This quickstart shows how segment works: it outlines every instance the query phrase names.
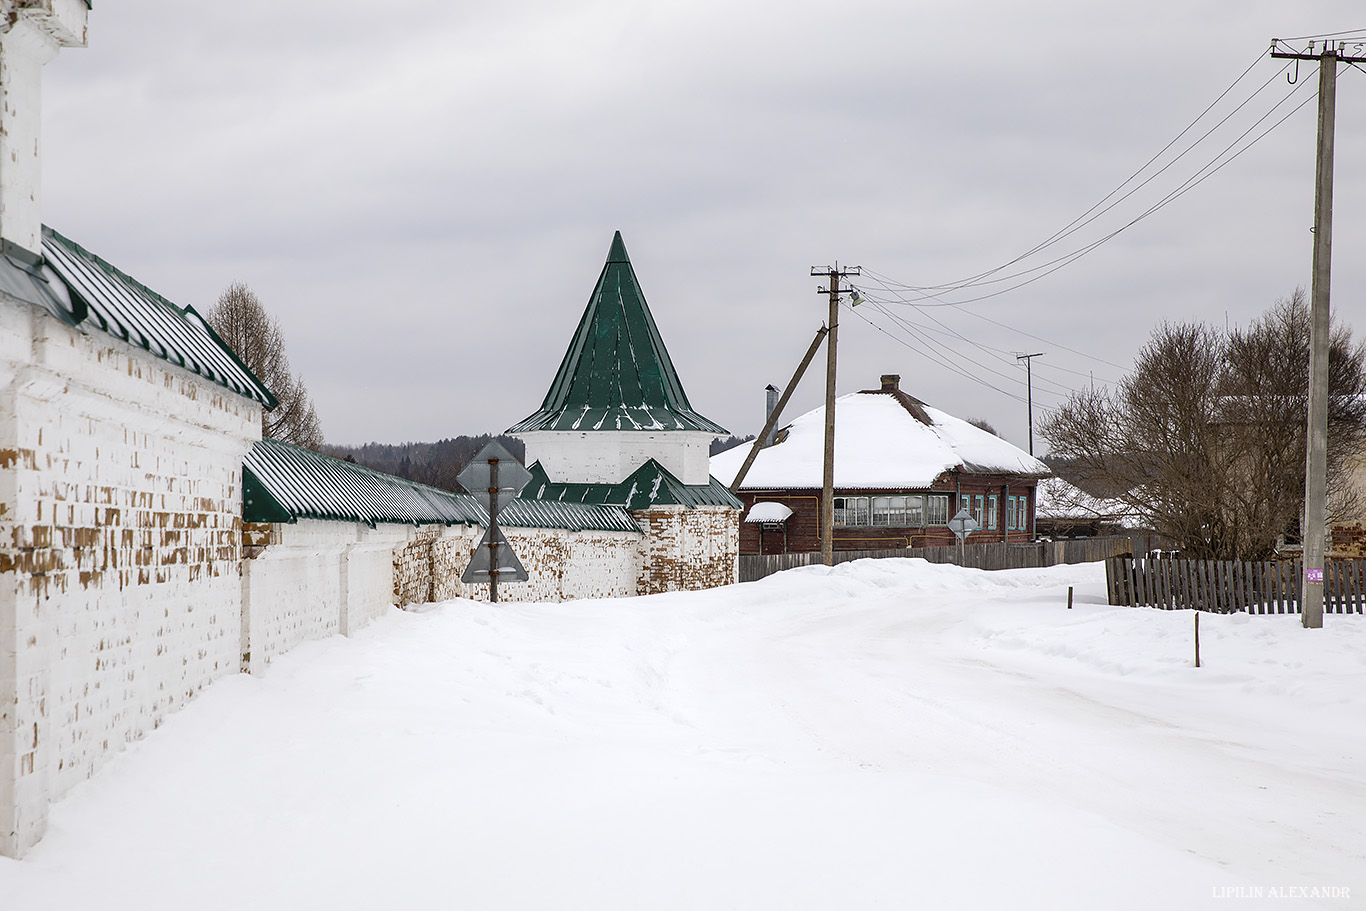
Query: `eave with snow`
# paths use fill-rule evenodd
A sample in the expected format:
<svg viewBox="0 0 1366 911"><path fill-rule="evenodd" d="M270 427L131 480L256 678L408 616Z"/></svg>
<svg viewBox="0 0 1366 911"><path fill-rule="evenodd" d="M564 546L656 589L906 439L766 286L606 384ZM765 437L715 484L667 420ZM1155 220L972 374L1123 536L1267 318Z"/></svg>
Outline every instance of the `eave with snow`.
<svg viewBox="0 0 1366 911"><path fill-rule="evenodd" d="M949 544L956 540L945 523L961 506L967 508L982 525L970 541L1026 541L1033 539L1035 490L1039 480L1052 474L1046 465L1014 445L959 418L929 406L900 389L898 375L884 375L881 387L839 397L836 401L835 472L835 549L872 549ZM799 417L778 432L775 443L761 451L737 492L747 510L741 530L741 553L819 550L819 507L823 468L825 414L822 406ZM747 443L711 458L711 472L721 483L731 484L750 449ZM764 532L765 520L747 521L759 504L780 504L792 510L779 535Z"/></svg>

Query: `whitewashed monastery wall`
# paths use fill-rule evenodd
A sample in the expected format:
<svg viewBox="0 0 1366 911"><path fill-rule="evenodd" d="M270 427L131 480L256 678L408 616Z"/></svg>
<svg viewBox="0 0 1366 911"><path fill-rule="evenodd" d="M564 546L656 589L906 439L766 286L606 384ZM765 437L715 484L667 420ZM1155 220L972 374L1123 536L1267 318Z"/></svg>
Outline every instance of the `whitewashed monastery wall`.
<svg viewBox="0 0 1366 911"><path fill-rule="evenodd" d="M379 525L373 528L361 523L302 520L292 524L250 525L245 532L247 558L242 565L241 670L257 674L269 666L271 659L304 642L338 634L349 635L381 616L397 602L398 559L414 536L435 534L441 527L416 529L411 526Z"/></svg>
<svg viewBox="0 0 1366 911"><path fill-rule="evenodd" d="M527 466L539 460L551 480L584 483L616 484L622 482L650 458L654 458L683 483L689 485L704 485L710 481L709 446L715 434L703 432L600 431L538 431L519 434L526 446L525 458Z"/></svg>
<svg viewBox="0 0 1366 911"><path fill-rule="evenodd" d="M255 673L301 642L354 631L396 605L488 596L486 586L459 582L484 529L464 526L402 526L312 521L244 528L241 518L242 461L259 436L260 405L102 333L72 330L31 305L0 301L0 855L19 856L43 835L49 805L218 677L244 670ZM617 597L735 582L739 512L733 509L672 507L636 512L641 533L505 528L532 581L500 586L502 601L541 601Z"/></svg>
<svg viewBox="0 0 1366 911"><path fill-rule="evenodd" d="M0 304L0 854L14 855L35 842L45 828L48 803L90 775L124 744L157 728L165 716L219 676L238 672L239 658L241 464L259 432L261 406L101 333L86 335L25 304Z"/></svg>
<svg viewBox="0 0 1366 911"><path fill-rule="evenodd" d="M527 583L504 583L499 586L500 602L556 602L573 599L635 596L641 556L639 532L574 531L559 529L505 527L501 528L530 576ZM430 526L414 531L408 543L394 552L395 602L401 605L462 598L488 600L487 584L465 585L460 580L485 529L457 525L447 528Z"/></svg>

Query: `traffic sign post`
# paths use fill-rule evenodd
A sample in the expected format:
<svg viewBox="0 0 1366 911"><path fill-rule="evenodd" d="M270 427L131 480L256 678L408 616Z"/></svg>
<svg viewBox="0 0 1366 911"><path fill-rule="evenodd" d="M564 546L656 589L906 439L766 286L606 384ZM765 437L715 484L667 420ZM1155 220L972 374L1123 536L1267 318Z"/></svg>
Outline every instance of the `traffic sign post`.
<svg viewBox="0 0 1366 911"><path fill-rule="evenodd" d="M524 582L530 578L498 526L497 515L530 481L532 475L495 439L484 447L457 477L457 481L484 506L489 516L489 525L461 579L463 583L471 584L488 581L491 602L498 602L498 580Z"/></svg>
<svg viewBox="0 0 1366 911"><path fill-rule="evenodd" d="M960 551L960 567L964 562L964 541L971 533L979 529L980 525L976 519L972 517L966 508L962 508L948 521L948 526L958 539Z"/></svg>

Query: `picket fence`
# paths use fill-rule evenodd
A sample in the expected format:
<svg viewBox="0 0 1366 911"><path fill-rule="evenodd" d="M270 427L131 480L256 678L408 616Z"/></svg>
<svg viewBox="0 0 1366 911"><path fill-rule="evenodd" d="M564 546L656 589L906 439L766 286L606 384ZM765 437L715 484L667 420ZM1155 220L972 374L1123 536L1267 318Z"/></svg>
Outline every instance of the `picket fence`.
<svg viewBox="0 0 1366 911"><path fill-rule="evenodd" d="M970 568L989 570L1044 567L1053 565L1100 561L1121 554L1132 554L1132 541L1126 535L1014 544L996 542L964 545L961 554L958 546L945 546L872 550L834 551L835 564L861 559L918 557L934 563L958 564ZM739 582L755 581L777 572L801 566L821 564L822 556L818 551L772 555L740 555L739 560Z"/></svg>
<svg viewBox="0 0 1366 911"><path fill-rule="evenodd" d="M1107 587L1110 605L1145 606L1167 609L1188 609L1225 613L1240 611L1257 614L1299 613L1302 592L1303 564L1298 560L1253 562L1119 557L1106 558ZM1366 608L1366 560L1329 560L1324 567L1324 612L1329 613L1362 613Z"/></svg>

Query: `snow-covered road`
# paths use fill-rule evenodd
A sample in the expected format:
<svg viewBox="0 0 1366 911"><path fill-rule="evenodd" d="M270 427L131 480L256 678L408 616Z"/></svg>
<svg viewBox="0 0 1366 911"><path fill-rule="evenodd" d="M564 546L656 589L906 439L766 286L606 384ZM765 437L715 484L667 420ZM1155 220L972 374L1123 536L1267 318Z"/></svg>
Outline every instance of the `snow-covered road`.
<svg viewBox="0 0 1366 911"><path fill-rule="evenodd" d="M1192 613L1105 607L1099 566L984 573L915 561L887 560L793 570L757 583L706 592L554 605L453 603L391 616L353 638L314 643L278 660L264 677L225 679L56 807L49 837L22 862L0 860L0 907L17 909L422 908L503 909L1099 908L1366 907L1366 618L1329 616L1324 631L1301 631L1296 617L1202 616L1202 669L1192 667ZM1067 586L1077 588L1076 609L1066 610Z"/></svg>

